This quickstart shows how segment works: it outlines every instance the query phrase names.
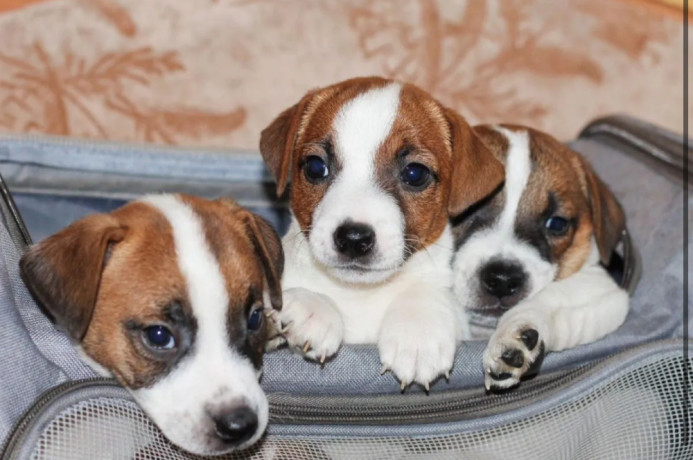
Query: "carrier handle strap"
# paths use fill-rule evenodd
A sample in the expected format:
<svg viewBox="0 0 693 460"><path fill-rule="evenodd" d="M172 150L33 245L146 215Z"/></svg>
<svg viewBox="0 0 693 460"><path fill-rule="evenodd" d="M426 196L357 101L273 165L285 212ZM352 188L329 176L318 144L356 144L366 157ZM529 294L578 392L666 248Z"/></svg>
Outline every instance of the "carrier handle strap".
<svg viewBox="0 0 693 460"><path fill-rule="evenodd" d="M593 120L583 128L578 137L580 139L602 137L621 145L626 145L635 153L641 153L642 157L649 160L654 169L672 176L677 180L683 180L684 167L688 176L693 176L693 166L689 161L687 165L684 159L687 151L693 148L693 141L689 138L684 141L683 136L658 126L624 115L612 115Z"/></svg>
<svg viewBox="0 0 693 460"><path fill-rule="evenodd" d="M693 141L673 132L640 120L624 115L612 115L596 119L583 128L578 137L579 139L602 138L618 146L620 151L643 160L653 169L662 173L673 182L682 183L686 178L690 179L693 174L693 164L684 160L687 153L693 146ZM640 278L642 267L639 253L626 229L623 233L621 240L623 247L623 275L620 286L632 294Z"/></svg>

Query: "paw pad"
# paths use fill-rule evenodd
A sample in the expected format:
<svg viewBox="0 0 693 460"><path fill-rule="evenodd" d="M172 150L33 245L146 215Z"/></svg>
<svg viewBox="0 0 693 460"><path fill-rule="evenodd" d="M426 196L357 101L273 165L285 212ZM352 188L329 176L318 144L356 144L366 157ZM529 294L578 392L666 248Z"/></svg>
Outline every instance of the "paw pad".
<svg viewBox="0 0 693 460"><path fill-rule="evenodd" d="M507 380L511 378L512 374L506 372L500 373L496 373L492 371L489 371L489 375L493 380L500 381Z"/></svg>
<svg viewBox="0 0 693 460"><path fill-rule="evenodd" d="M521 368L524 364L524 360L523 353L518 349L509 349L505 350L501 356L501 360L510 366L517 368Z"/></svg>
<svg viewBox="0 0 693 460"><path fill-rule="evenodd" d="M515 325L510 324L499 328L492 337L484 353L485 385L488 391L506 389L517 385L523 377L528 376L536 372L541 364L545 349L544 344L537 329L524 323L519 323Z"/></svg>
<svg viewBox="0 0 693 460"><path fill-rule="evenodd" d="M525 345L530 352L536 347L539 337L539 332L534 329L528 329L523 331L520 337L522 341Z"/></svg>

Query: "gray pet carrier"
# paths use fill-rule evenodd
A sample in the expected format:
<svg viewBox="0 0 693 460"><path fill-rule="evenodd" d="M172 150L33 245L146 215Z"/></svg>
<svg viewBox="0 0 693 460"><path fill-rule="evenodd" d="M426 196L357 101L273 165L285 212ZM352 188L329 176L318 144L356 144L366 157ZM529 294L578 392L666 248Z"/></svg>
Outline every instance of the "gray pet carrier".
<svg viewBox="0 0 693 460"><path fill-rule="evenodd" d="M626 209L631 240L626 234L610 270L632 294L631 310L623 327L598 342L546 356L540 375L503 394L486 394L481 366L484 342L471 342L461 346L449 381L437 380L429 395L414 387L402 395L392 374L381 375L375 346L344 346L336 359L322 367L282 350L267 355L262 384L270 399L270 424L266 436L253 448L227 456L240 459L693 459L693 443L689 437L690 367L684 336L684 232L684 147L679 136L630 119L613 117L591 123L571 145L589 159ZM57 331L32 300L18 274L18 258L32 237L35 242L87 213L109 210L143 193L177 191L209 197L230 196L269 219L280 229L286 228L288 217L286 202L274 202L272 182L256 152L234 154L48 138L7 136L0 139L0 169L15 200L3 186L0 236L0 459L192 459L167 441L122 388L113 381L99 377L81 361L65 335Z"/></svg>

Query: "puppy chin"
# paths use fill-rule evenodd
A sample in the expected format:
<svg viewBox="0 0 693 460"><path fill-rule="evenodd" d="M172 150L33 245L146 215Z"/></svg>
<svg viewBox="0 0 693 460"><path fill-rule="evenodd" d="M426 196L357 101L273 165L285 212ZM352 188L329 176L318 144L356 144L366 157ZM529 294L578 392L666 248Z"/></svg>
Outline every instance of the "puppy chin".
<svg viewBox="0 0 693 460"><path fill-rule="evenodd" d="M402 253L397 247L386 247L391 257L385 256L382 247L373 254L369 261L363 262L345 260L331 245L328 238L320 238L321 234L314 231L308 239L313 260L330 276L339 281L350 284L374 285L387 281L401 268L405 258L393 256Z"/></svg>
<svg viewBox="0 0 693 460"><path fill-rule="evenodd" d="M519 303L527 297L526 290L517 294L499 299L484 292L480 287L477 292L477 300L478 310L487 310L489 311L494 310L507 311Z"/></svg>
<svg viewBox="0 0 693 460"><path fill-rule="evenodd" d="M474 276L468 279L456 280L453 286L453 294L463 308L467 311L474 314L486 317L500 317L512 307L524 299L527 295L515 296L511 299L501 301L485 292L479 282L475 281Z"/></svg>
<svg viewBox="0 0 693 460"><path fill-rule="evenodd" d="M490 299L488 295L480 292L475 298L477 300L473 303L473 307L469 308L468 311L480 315L488 317L495 317L497 318L501 316L525 298L525 297L519 297L510 301L494 299Z"/></svg>
<svg viewBox="0 0 693 460"><path fill-rule="evenodd" d="M343 282L351 284L378 284L389 280L397 271L399 267L395 267L387 269L374 268L374 269L355 267L347 267L347 268L324 265L327 272L333 277Z"/></svg>

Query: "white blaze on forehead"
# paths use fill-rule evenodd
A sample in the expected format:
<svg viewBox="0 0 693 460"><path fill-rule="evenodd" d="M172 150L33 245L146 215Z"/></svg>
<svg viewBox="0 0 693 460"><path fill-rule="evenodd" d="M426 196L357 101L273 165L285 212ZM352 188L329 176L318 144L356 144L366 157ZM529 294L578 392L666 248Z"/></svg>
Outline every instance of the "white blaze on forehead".
<svg viewBox="0 0 693 460"><path fill-rule="evenodd" d="M341 157L343 168L356 169L369 176L374 172L372 167L377 149L387 137L392 127L398 111L401 87L400 83L392 83L380 88L373 89L359 95L345 104L337 114L335 118L334 125L336 150Z"/></svg>
<svg viewBox="0 0 693 460"><path fill-rule="evenodd" d="M151 195L141 200L155 207L168 219L172 229L177 262L186 283L188 297L197 326L192 348L174 367L169 373L150 387L134 391L135 398L170 440L194 452L206 452L210 447L209 442L214 436L214 427L210 417L227 409L234 404L246 404L257 413L259 430L249 443L261 436L267 421L267 401L257 381L258 373L248 358L243 356L230 346L227 329L229 297L224 277L217 261L208 244L200 217L176 195Z"/></svg>
<svg viewBox="0 0 693 460"><path fill-rule="evenodd" d="M505 194L506 202L498 224L504 231L512 233L520 200L527 184L531 170L531 163L528 133L525 131L516 132L500 127L494 128L508 139L508 150L506 161Z"/></svg>
<svg viewBox="0 0 693 460"><path fill-rule="evenodd" d="M515 225L520 202L528 183L532 167L530 152L530 140L528 131L513 131L500 127L494 127L509 141L505 168L506 172L504 189L505 203L502 211L494 225L489 228L475 232L469 237L455 254L453 261L454 281L454 293L458 300L465 302L467 307L476 308L477 299L475 294L479 288L478 273L479 269L492 259L510 260L521 264L528 277L529 290L526 297L531 297L555 278L557 266L543 259L537 248L524 241L519 240L515 234Z"/></svg>
<svg viewBox="0 0 693 460"><path fill-rule="evenodd" d="M146 197L143 201L153 205L165 216L171 225L178 265L186 282L188 296L198 324L199 336L226 336L225 323L229 300L226 284L217 261L212 253L206 240L204 229L197 214L176 195L154 195Z"/></svg>

